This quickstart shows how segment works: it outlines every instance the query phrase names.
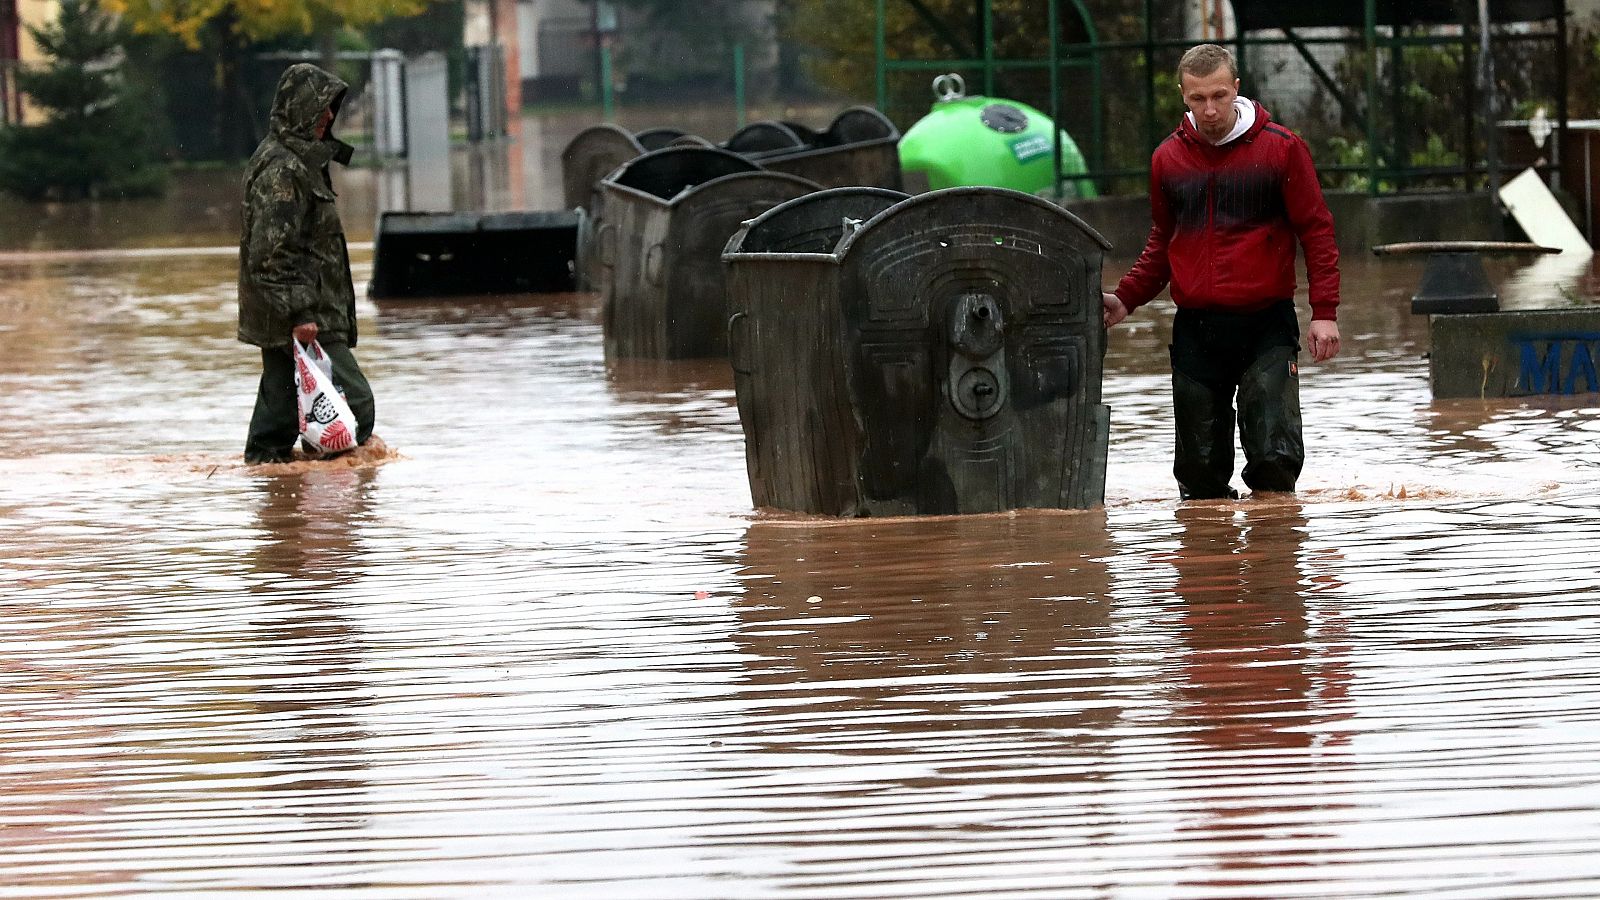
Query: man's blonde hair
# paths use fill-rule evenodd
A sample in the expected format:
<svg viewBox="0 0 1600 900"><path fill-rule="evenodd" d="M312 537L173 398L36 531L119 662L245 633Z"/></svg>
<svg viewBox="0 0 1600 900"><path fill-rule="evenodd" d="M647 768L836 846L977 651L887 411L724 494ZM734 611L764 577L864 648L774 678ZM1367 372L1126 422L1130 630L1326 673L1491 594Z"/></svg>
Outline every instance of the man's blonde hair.
<svg viewBox="0 0 1600 900"><path fill-rule="evenodd" d="M1180 83L1183 75L1187 74L1198 78L1207 76L1217 71L1219 67L1226 66L1230 78L1238 79L1238 70L1232 53L1224 47L1208 43L1194 46L1185 53L1178 63L1178 74Z"/></svg>

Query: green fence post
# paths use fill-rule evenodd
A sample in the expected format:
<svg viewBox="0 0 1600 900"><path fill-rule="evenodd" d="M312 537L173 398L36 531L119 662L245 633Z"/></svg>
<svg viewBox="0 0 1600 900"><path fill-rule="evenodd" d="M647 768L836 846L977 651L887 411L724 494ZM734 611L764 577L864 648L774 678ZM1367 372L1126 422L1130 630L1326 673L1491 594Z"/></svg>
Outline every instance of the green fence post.
<svg viewBox="0 0 1600 900"><path fill-rule="evenodd" d="M1377 196L1379 192L1377 119L1379 104L1377 25L1377 0L1365 0L1365 24L1367 59L1367 107L1366 128L1369 186L1368 191L1370 196Z"/></svg>
<svg viewBox="0 0 1600 900"><path fill-rule="evenodd" d="M1048 0L1048 26L1050 34L1049 53L1049 79L1050 117L1054 125L1052 137L1054 173L1053 181L1053 196L1060 201L1064 196L1062 170L1061 115L1060 92L1059 25L1058 0Z"/></svg>
<svg viewBox="0 0 1600 900"><path fill-rule="evenodd" d="M733 48L734 86L736 109L737 128L742 129L746 123L745 52L743 43L736 43Z"/></svg>
<svg viewBox="0 0 1600 900"><path fill-rule="evenodd" d="M1146 110L1143 134L1145 141L1147 154L1152 154L1160 140L1156 122L1155 65L1154 57L1155 51L1153 24L1153 0L1145 0L1144 7L1145 75L1145 92Z"/></svg>
<svg viewBox="0 0 1600 900"><path fill-rule="evenodd" d="M994 97L996 92L995 79L995 55L994 50L992 5L991 0L982 0L982 26L984 81L984 95Z"/></svg>
<svg viewBox="0 0 1600 900"><path fill-rule="evenodd" d="M613 90L612 58L609 46L603 45L600 49L602 114L605 121L609 122L614 119L615 109Z"/></svg>
<svg viewBox="0 0 1600 900"><path fill-rule="evenodd" d="M875 0L876 23L874 36L876 61L876 84L877 108L887 115L886 54L885 23L885 0Z"/></svg>

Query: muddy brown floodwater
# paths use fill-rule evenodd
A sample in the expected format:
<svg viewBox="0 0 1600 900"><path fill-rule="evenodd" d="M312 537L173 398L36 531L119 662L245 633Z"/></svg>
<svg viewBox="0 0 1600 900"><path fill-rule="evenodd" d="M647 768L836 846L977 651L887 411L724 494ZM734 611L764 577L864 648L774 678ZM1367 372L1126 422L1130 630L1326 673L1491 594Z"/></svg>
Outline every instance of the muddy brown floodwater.
<svg viewBox="0 0 1600 900"><path fill-rule="evenodd" d="M379 430L393 451L363 464L250 469L239 464L258 358L233 340L234 263L227 255L8 256L0 264L0 722L0 897L208 897L265 892L347 898L1596 897L1600 883L1600 402L1430 401L1424 323L1406 312L1415 264L1348 258L1342 358L1302 369L1310 462L1297 499L1178 504L1169 472L1165 301L1113 333L1104 387L1115 421L1104 509L841 523L751 510L730 375L724 363L607 361L592 296L573 295L362 305L360 356L377 391ZM10 218L4 244L16 251L228 243L227 229L165 213L195 230L140 232L126 208L102 207L87 240ZM1509 269L1522 303L1591 292L1588 272ZM543 168L495 203L542 202ZM342 189L352 219L377 202L355 175Z"/></svg>

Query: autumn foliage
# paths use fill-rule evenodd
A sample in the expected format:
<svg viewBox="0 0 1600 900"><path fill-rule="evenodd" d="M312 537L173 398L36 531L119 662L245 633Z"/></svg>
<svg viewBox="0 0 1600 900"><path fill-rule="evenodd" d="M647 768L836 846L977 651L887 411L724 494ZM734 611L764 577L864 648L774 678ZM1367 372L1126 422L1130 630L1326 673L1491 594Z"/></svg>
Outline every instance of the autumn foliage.
<svg viewBox="0 0 1600 900"><path fill-rule="evenodd" d="M421 11L429 0L104 0L104 5L139 32L175 35L191 48L200 47L202 31L218 20L229 21L239 36L252 40L263 40L289 34L317 34L341 27L360 27L396 17L411 16Z"/></svg>

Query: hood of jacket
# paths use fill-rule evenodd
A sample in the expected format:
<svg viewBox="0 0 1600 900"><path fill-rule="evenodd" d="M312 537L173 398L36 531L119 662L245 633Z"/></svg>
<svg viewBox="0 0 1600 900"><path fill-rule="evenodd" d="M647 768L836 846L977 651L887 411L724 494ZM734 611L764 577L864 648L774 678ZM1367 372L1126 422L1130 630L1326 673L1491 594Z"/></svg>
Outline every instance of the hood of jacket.
<svg viewBox="0 0 1600 900"><path fill-rule="evenodd" d="M1226 147L1234 143L1252 142L1271 121L1271 116L1267 109L1257 101L1251 100L1256 114L1255 121L1247 131L1233 142L1221 146ZM1190 115L1183 115L1175 133L1184 139L1208 148L1218 148L1210 140L1198 131L1191 121Z"/></svg>
<svg viewBox="0 0 1600 900"><path fill-rule="evenodd" d="M349 86L336 76L317 66L307 63L297 63L287 68L279 79L269 118L269 132L316 169L331 161L348 162L353 148L334 138L332 121L320 141L316 135L316 126L323 110L332 108L335 118Z"/></svg>

